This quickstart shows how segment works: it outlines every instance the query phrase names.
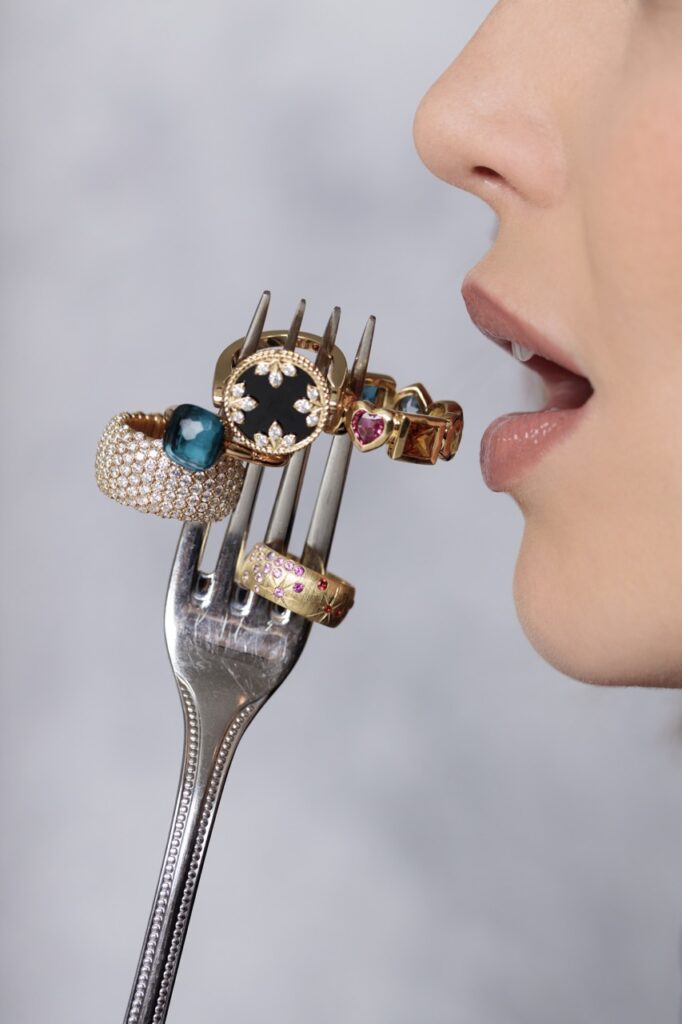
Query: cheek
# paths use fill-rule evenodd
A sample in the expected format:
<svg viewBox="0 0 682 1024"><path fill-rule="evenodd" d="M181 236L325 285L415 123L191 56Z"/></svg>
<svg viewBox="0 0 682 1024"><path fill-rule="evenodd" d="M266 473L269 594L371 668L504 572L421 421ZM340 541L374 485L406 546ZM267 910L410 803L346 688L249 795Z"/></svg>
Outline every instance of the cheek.
<svg viewBox="0 0 682 1024"><path fill-rule="evenodd" d="M674 71L640 72L634 67L617 95L610 97L609 111L600 111L601 132L596 130L586 145L581 186L581 204L584 211L585 244L594 277L595 297L606 341L616 357L625 350L631 356L656 346L679 356L682 351L680 321L682 310L682 89L682 72L676 63Z"/></svg>
<svg viewBox="0 0 682 1024"><path fill-rule="evenodd" d="M589 305L595 314L583 342L593 370L596 393L591 417L582 434L553 457L517 494L526 524L514 578L514 596L519 619L531 643L545 659L567 675L593 683L682 686L682 314L682 73L676 64L673 72L652 64L652 70L635 69L604 109L595 113L595 129L577 161L576 196L583 222L584 256L590 286Z"/></svg>

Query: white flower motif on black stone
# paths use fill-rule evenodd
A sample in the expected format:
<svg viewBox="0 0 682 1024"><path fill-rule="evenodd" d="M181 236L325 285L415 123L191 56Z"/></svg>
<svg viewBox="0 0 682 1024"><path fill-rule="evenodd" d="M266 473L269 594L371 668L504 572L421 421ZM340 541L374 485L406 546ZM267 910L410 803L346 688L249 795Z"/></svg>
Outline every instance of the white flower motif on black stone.
<svg viewBox="0 0 682 1024"><path fill-rule="evenodd" d="M223 403L226 415L233 426L235 439L265 453L280 453L300 448L319 434L325 422L329 406L328 388L325 379L310 360L288 350L266 349L246 359L242 365L238 363L225 385Z"/></svg>

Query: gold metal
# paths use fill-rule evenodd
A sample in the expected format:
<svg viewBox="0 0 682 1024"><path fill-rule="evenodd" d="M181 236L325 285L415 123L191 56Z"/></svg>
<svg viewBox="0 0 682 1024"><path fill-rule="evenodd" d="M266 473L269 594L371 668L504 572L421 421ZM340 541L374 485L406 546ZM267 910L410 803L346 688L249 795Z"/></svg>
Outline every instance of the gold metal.
<svg viewBox="0 0 682 1024"><path fill-rule="evenodd" d="M242 561L237 570L236 578L240 585L278 605L313 622L333 627L341 622L354 603L355 589L350 583L323 570L319 572L305 566L289 554L283 554L265 544L256 544Z"/></svg>
<svg viewBox="0 0 682 1024"><path fill-rule="evenodd" d="M457 401L443 401L432 403L429 409L429 415L446 419L448 424L439 454L440 459L448 461L454 457L460 445L463 429L463 411L461 406Z"/></svg>
<svg viewBox="0 0 682 1024"><path fill-rule="evenodd" d="M463 425L462 407L455 401L433 401L423 384L413 384L396 391L387 388L384 395L386 403L383 407L364 401L354 401L346 409L344 425L356 447L363 452L372 450L386 444L389 457L394 460L423 464L435 464L439 459L450 460L456 454L461 440ZM399 406L411 399L425 411L419 413L404 411Z"/></svg>
<svg viewBox="0 0 682 1024"><path fill-rule="evenodd" d="M372 403L358 400L351 404L346 413L345 426L355 447L362 452L370 451L387 444L394 435L398 427L399 420L394 410L376 406Z"/></svg>
<svg viewBox="0 0 682 1024"><path fill-rule="evenodd" d="M240 351L245 339L241 338L227 347L220 355L215 366L212 392L214 406L223 407L225 383L235 368L239 359ZM332 350L328 379L329 390L333 393L344 388L348 371L346 358L339 347L335 346ZM262 332L256 352L266 348L283 347L290 333L286 330L274 330ZM300 330L297 335L296 348L317 352L322 342L321 336Z"/></svg>
<svg viewBox="0 0 682 1024"><path fill-rule="evenodd" d="M431 396L423 384L416 383L402 388L394 393L391 403L391 407L414 415L426 413L432 403ZM402 408L402 403L412 399L419 407L419 413L415 410Z"/></svg>
<svg viewBox="0 0 682 1024"><path fill-rule="evenodd" d="M125 505L166 518L173 518L188 522L213 522L223 519L232 512L241 493L245 471L244 463L224 452L213 466L206 470L193 472L173 462L163 450L163 437L168 421L167 414L125 413L116 414L109 422L98 443L96 458L96 479L101 492Z"/></svg>
<svg viewBox="0 0 682 1024"><path fill-rule="evenodd" d="M346 416L349 409L358 399L347 382L342 391L333 392L330 412L324 432L335 434L346 432ZM367 372L363 386L363 390L368 387L377 389L376 397L372 399L372 406L387 408L391 407L396 388L396 380L388 375L378 373L374 374Z"/></svg>
<svg viewBox="0 0 682 1024"><path fill-rule="evenodd" d="M422 414L400 412L394 411L396 425L393 433L387 443L387 451L390 459L416 463L435 464L439 458L448 425L445 419Z"/></svg>
<svg viewBox="0 0 682 1024"><path fill-rule="evenodd" d="M394 378L384 374L367 372L364 384L363 391L368 388L377 388L377 394L372 403L378 406L391 407L393 403L393 399L395 395L397 386Z"/></svg>
<svg viewBox="0 0 682 1024"><path fill-rule="evenodd" d="M231 427L232 441L259 454L286 456L311 444L324 429L330 407L330 394L326 379L309 359L280 347L257 350L254 354L239 362L225 382L223 392L223 412ZM253 391L257 386L255 377L268 377L266 400L268 409L273 408L261 430L250 437L242 430L246 416L258 409L260 402L246 390L248 385ZM305 395L301 394L287 409L283 398L280 410L271 404L287 377L291 379L302 376L307 382ZM298 429L297 424L302 416L309 432L303 435L284 431L280 420L286 423L293 411L295 415L293 429ZM248 374L251 378L251 386L243 378Z"/></svg>

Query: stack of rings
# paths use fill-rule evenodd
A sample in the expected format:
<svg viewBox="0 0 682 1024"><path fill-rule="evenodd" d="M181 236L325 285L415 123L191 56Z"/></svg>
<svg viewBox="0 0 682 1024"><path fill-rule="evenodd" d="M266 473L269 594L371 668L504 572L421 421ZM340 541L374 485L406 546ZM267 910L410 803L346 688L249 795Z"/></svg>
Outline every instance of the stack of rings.
<svg viewBox="0 0 682 1024"><path fill-rule="evenodd" d="M237 573L237 580L243 587L296 614L301 615L311 621L333 627L339 624L353 605L355 593L353 585L344 580L325 572L318 572L303 565L289 554L283 554L264 544L256 544L241 563Z"/></svg>
<svg viewBox="0 0 682 1024"><path fill-rule="evenodd" d="M235 341L222 352L215 367L212 394L218 414L187 403L160 413L120 413L109 421L97 445L96 480L103 493L121 503L159 516L189 522L216 522L232 513L241 494L247 462L279 467L323 433L348 433L355 447L364 453L385 445L390 459L427 465L454 457L462 436L463 408L455 401L433 401L421 383L398 389L392 376L366 373L361 394L351 382L344 353L326 338L306 332L266 331L254 333L253 323L249 333L249 349L258 338L254 352L241 359L246 337ZM237 580L248 589L290 612L328 626L338 626L354 603L354 588L341 578L306 567L290 555L258 543L242 562ZM325 353L317 365L296 349Z"/></svg>

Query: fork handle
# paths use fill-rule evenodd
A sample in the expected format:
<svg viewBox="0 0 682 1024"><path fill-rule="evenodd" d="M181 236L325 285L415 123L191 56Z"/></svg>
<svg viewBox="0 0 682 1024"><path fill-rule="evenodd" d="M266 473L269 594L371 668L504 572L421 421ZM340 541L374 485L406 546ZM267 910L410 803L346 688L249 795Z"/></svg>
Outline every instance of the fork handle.
<svg viewBox="0 0 682 1024"><path fill-rule="evenodd" d="M185 726L183 766L167 846L132 990L123 1024L164 1024L170 999L211 832L228 770L237 745L247 725L264 701L238 702L227 694L214 694L200 703L187 683L179 677L178 684L183 707Z"/></svg>

